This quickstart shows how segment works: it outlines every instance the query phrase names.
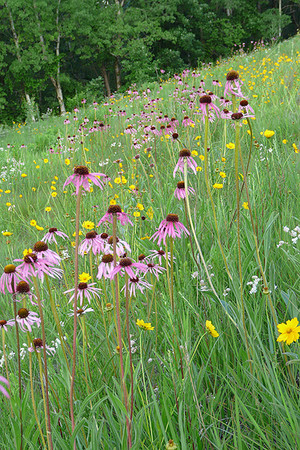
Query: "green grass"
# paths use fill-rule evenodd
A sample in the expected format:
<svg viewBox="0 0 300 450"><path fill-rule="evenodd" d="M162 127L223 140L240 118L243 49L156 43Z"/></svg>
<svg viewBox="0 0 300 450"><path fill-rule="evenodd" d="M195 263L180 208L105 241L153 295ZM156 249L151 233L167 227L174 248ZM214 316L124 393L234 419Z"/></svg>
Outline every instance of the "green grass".
<svg viewBox="0 0 300 450"><path fill-rule="evenodd" d="M178 151L185 147L198 153L194 158L201 170L187 179L197 194L189 197L195 231L217 296L211 290L192 235L191 240L198 264L193 259L190 239L174 239L174 288L175 314L171 309L167 273L160 274L153 296L151 289L132 298L129 312L130 332L136 350L133 354L134 398L132 429L132 449L165 449L169 439L173 439L179 449L296 449L299 436L299 341L283 347L277 341L278 333L270 307L271 298L278 324L299 316L299 245L283 227L293 230L299 225L299 151L300 147L299 84L300 43L298 36L276 46L241 55L202 70L199 79L190 75L185 79L190 88L204 79L207 87L221 97L225 83L225 75L231 69L238 70L244 83L242 90L257 114L250 121L253 131L252 145L247 122L241 128L241 149L245 163L253 147L247 180L260 257L270 293L270 299L263 292L263 281L259 281L256 292L250 293L254 276L261 278L249 210L240 206L241 275L243 283L243 303L240 292L234 154L225 144L236 142L231 120L217 120L209 127L209 178L222 245L232 278L226 272L218 241L211 203L208 196L204 176L204 126L200 116L172 96L177 87L182 98L189 94L173 79L150 85L151 91L144 99L141 92L149 86L139 87L140 99L131 94L112 98L108 105L100 104L96 112L93 108L81 109L74 126L73 113L69 113L70 124L64 125L64 118L53 117L35 124L16 124L10 129L2 129L0 158L2 173L0 206L2 231L10 231L11 236L1 236L0 261L3 268L44 236L48 228L57 227L70 237L69 241L59 240L59 252L71 255L63 261L64 275L62 280L49 280L68 350L72 353L73 317L67 316L73 306L64 291L74 286L74 254L76 201L71 184L63 191L63 185L75 165L87 165L91 172L103 172L111 178L111 185L102 191L96 187L82 198L80 224L87 220L97 224L113 199L130 215L133 226L118 227L118 236L130 244L134 260L158 247L150 238L167 214L174 213L187 226L183 201L176 200L174 193L179 176L173 177L174 164L178 158ZM53 448L70 450L76 437L77 449L127 449L126 414L120 381L117 333L114 320L115 311L102 313L97 300L92 300L93 312L78 320L76 377L75 382L75 430L72 436L69 399L70 375L60 344L54 356L47 357ZM2 396L0 400L2 428L0 448L20 448L20 432L16 335L14 327L5 334L11 392L12 418L9 401ZM144 122L134 139L123 131L129 123L136 125L142 111L177 117L180 142L158 137L150 142L142 142ZM23 401L22 408L24 435L23 448L34 449L41 448L42 442L33 412L30 387L29 355L26 349L21 364ZM59 337L50 304L50 295L45 283L40 286L48 345ZM46 440L45 420L37 356L32 353L33 383L38 416ZM126 387L130 389L130 366L125 320L125 295L121 292L121 316L124 333L123 353ZM74 132L85 115L89 118L88 129L95 119L111 126L107 131L82 135ZM98 260L93 258L93 275L97 284L103 291L99 304L114 303L111 285L107 280L105 298L103 280L96 280ZM1 294L1 319L13 319L12 297ZM79 273L91 272L89 256L79 258ZM137 318L153 324L154 331L142 331L136 325ZM205 331L206 319L212 322L220 336L215 338ZM194 127L181 126L185 114L195 121ZM72 151L64 147L72 134L76 134ZM41 337L41 330L34 326L29 339ZM142 144L137 150L130 147L135 138ZM100 226L97 231L111 233L111 227ZM246 190L242 190L240 205L247 201ZM115 183L122 170L125 184ZM264 130L275 131L271 139L264 136ZM28 308L38 312L38 308L25 299ZM216 78L223 84L222 88L211 85ZM117 110L126 110L126 117L117 117ZM244 303L247 340L242 319ZM223 183L223 189L212 189L214 183ZM21 347L28 337L21 332ZM160 99L145 109L150 99ZM34 219L42 231L29 224ZM153 299L152 313L148 319L148 310ZM1 375L6 376L5 366L2 362ZM87 343L83 336L84 326L87 331ZM136 113L131 122L124 120ZM239 174L239 188L244 177ZM159 127L153 114L152 123ZM59 155L59 141L63 147ZM58 192L54 199L50 192Z"/></svg>

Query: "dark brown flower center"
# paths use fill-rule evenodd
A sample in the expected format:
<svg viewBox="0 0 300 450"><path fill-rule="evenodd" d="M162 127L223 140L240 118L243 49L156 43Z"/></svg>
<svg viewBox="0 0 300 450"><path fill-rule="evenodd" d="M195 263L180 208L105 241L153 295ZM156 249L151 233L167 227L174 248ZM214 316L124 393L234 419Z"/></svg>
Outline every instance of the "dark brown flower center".
<svg viewBox="0 0 300 450"><path fill-rule="evenodd" d="M76 311L77 315L81 315L84 311L82 308L80 309L79 309Z"/></svg>
<svg viewBox="0 0 300 450"><path fill-rule="evenodd" d="M31 264L35 263L37 260L37 255L33 253L31 253L27 254L24 258L24 262Z"/></svg>
<svg viewBox="0 0 300 450"><path fill-rule="evenodd" d="M181 181L177 183L177 188L180 189L184 189L185 187L184 181Z"/></svg>
<svg viewBox="0 0 300 450"><path fill-rule="evenodd" d="M211 95L204 95L200 97L200 103L205 104L210 104L212 101L211 97L209 96Z"/></svg>
<svg viewBox="0 0 300 450"><path fill-rule="evenodd" d="M53 227L54 228L50 228L49 231L51 233L55 233L57 230L57 228Z"/></svg>
<svg viewBox="0 0 300 450"><path fill-rule="evenodd" d="M191 156L191 152L187 149L182 149L179 153L179 157L189 157Z"/></svg>
<svg viewBox="0 0 300 450"><path fill-rule="evenodd" d="M132 265L133 264L131 260L132 259L125 257L127 258L121 258L119 263L121 267L128 267Z"/></svg>
<svg viewBox="0 0 300 450"><path fill-rule="evenodd" d="M121 207L118 205L110 205L107 211L110 215L111 214L121 213L122 211Z"/></svg>
<svg viewBox="0 0 300 450"><path fill-rule="evenodd" d="M98 234L97 233L96 231L91 231L87 233L86 234L86 239L92 239L96 238Z"/></svg>
<svg viewBox="0 0 300 450"><path fill-rule="evenodd" d="M0 320L0 326L2 327L8 322L6 320Z"/></svg>
<svg viewBox="0 0 300 450"><path fill-rule="evenodd" d="M166 218L166 221L169 222L178 222L179 220L178 215L174 214L168 214Z"/></svg>
<svg viewBox="0 0 300 450"><path fill-rule="evenodd" d="M88 286L87 283L81 282L78 284L78 289L81 290L87 289Z"/></svg>
<svg viewBox="0 0 300 450"><path fill-rule="evenodd" d="M108 244L112 245L113 243L113 236L110 236L108 239ZM118 237L116 237L116 241L118 244L119 240Z"/></svg>
<svg viewBox="0 0 300 450"><path fill-rule="evenodd" d="M103 239L107 239L108 238L108 234L107 233L103 233L99 236Z"/></svg>
<svg viewBox="0 0 300 450"><path fill-rule="evenodd" d="M42 252L48 250L48 246L45 242L41 241L39 241L35 243L33 249L36 252Z"/></svg>
<svg viewBox="0 0 300 450"><path fill-rule="evenodd" d="M165 255L165 251L163 250L158 250L157 252L160 256L164 256Z"/></svg>
<svg viewBox="0 0 300 450"><path fill-rule="evenodd" d="M102 262L105 263L111 263L113 260L113 255L109 254L105 254L107 255L103 255L102 258Z"/></svg>
<svg viewBox="0 0 300 450"><path fill-rule="evenodd" d="M244 107L248 105L248 101L244 99L245 100L241 100L240 103L241 106Z"/></svg>
<svg viewBox="0 0 300 450"><path fill-rule="evenodd" d="M9 274L9 273L13 273L15 272L16 266L12 264L10 264L4 267L4 273Z"/></svg>
<svg viewBox="0 0 300 450"><path fill-rule="evenodd" d="M138 283L139 281L139 277L135 277L137 278L130 278L130 282L133 283Z"/></svg>
<svg viewBox="0 0 300 450"><path fill-rule="evenodd" d="M142 254L140 254L138 258L139 261L143 261L146 257L146 255Z"/></svg>
<svg viewBox="0 0 300 450"><path fill-rule="evenodd" d="M86 166L76 166L74 169L74 174L83 175L87 175L89 174L89 170L88 169Z"/></svg>
<svg viewBox="0 0 300 450"><path fill-rule="evenodd" d="M178 135L179 137L178 133L174 133L173 132L172 137L174 140L178 139Z"/></svg>
<svg viewBox="0 0 300 450"><path fill-rule="evenodd" d="M21 281L17 284L16 288L16 292L21 293L26 293L30 292L30 288L29 284L25 281Z"/></svg>
<svg viewBox="0 0 300 450"><path fill-rule="evenodd" d="M35 348L37 347L41 347L43 346L43 342L42 339L38 338L37 338L33 340L33 344Z"/></svg>
<svg viewBox="0 0 300 450"><path fill-rule="evenodd" d="M229 110L227 109L223 109L223 112L226 114L230 113L229 112Z"/></svg>
<svg viewBox="0 0 300 450"><path fill-rule="evenodd" d="M240 120L243 116L243 114L241 113L234 113L231 115L231 119L234 120Z"/></svg>
<svg viewBox="0 0 300 450"><path fill-rule="evenodd" d="M148 263L147 266L149 268L153 268L155 265L151 263Z"/></svg>
<svg viewBox="0 0 300 450"><path fill-rule="evenodd" d="M232 70L227 73L226 78L227 81L231 81L235 80L239 78L239 75L237 71L233 70Z"/></svg>
<svg viewBox="0 0 300 450"><path fill-rule="evenodd" d="M28 310L25 308L21 308L18 312L18 316L23 319L27 318L29 315L29 310Z"/></svg>

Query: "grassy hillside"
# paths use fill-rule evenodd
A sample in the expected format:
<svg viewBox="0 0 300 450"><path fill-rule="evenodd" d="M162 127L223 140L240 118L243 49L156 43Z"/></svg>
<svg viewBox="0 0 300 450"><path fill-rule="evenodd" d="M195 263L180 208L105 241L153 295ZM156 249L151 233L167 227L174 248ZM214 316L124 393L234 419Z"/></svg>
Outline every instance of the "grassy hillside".
<svg viewBox="0 0 300 450"><path fill-rule="evenodd" d="M48 246L61 256L62 278L48 278L42 283L29 279L32 292L42 299L46 341L54 350L48 358L49 402L54 448L72 448L73 413L77 448L170 448L262 449L296 448L299 420L299 334L295 321L286 328L276 326L299 316L299 229L300 75L300 37L296 37L271 48L261 48L250 54L240 54L214 65L192 70L148 86L133 87L123 96L116 95L103 104L80 107L63 118L51 117L37 123L19 124L1 131L0 161L2 165L0 187L1 235L0 262L3 269L44 237L49 228L55 227L69 237ZM92 229L113 236L112 223L97 224L111 205L120 205L133 224L118 223L117 236L129 245L124 251L134 262L160 264L138 275L146 284L141 292L125 294L128 276L120 276L111 280L96 277L104 253L114 254L113 245L95 256L90 252L80 256L77 270L76 216L79 220L79 244ZM23 448L52 447L46 439L46 424L37 353L28 351L34 338L42 338L42 329L33 324L31 333L20 331L23 414ZM3 432L0 438L0 448L6 448L10 441L20 448L20 428L16 326L3 330L0 374L9 378L11 401L0 397ZM83 279L102 290L99 296L74 307L91 307L93 311L78 317L76 373L74 389L74 414L70 405L71 373L74 362L74 335L73 302L67 290ZM109 177L102 190L91 182L89 191L82 191L79 216L74 184L63 185L76 166L86 166L90 173L103 173ZM226 103L222 100L228 71L238 71L243 96L254 111L235 121L230 114L236 112L241 98L228 94ZM157 243L153 236L162 221L170 214L177 215L189 234ZM6 289L1 298L1 320L14 319L12 295ZM183 148L192 152L187 160L195 169L187 174L174 169ZM205 93L220 110L204 119L200 99ZM192 189L187 201L175 197L174 192L179 181ZM16 305L40 313L27 296L18 295ZM150 257L160 249L170 253L170 263ZM294 337L294 342L277 342L280 335ZM151 324L154 329L139 327L139 319ZM31 381L37 412L33 414ZM218 117L225 108L229 110L228 118ZM74 281L75 275L84 273L89 275ZM177 218L169 217L169 226Z"/></svg>

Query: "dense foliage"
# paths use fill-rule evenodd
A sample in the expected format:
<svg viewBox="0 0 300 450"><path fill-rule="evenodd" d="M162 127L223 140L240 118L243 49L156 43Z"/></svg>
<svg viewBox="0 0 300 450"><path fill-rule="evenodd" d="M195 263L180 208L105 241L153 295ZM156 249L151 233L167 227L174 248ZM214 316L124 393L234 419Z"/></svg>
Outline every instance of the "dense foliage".
<svg viewBox="0 0 300 450"><path fill-rule="evenodd" d="M1 123L9 123L13 120L34 120L46 112L63 113L77 105L83 97L90 101L109 95L114 91L127 88L131 83L158 79L180 71L185 67L197 67L201 61L208 62L229 55L234 47L241 48L255 46L256 41L288 37L296 33L299 26L299 0L210 0L93 0L60 2L62 0L0 0L0 99Z"/></svg>

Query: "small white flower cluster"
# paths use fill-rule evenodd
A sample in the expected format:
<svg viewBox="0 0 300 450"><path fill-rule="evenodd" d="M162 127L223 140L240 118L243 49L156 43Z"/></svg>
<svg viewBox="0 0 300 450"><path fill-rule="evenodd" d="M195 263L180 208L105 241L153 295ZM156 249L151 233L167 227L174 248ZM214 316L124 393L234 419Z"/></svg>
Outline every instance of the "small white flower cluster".
<svg viewBox="0 0 300 450"><path fill-rule="evenodd" d="M61 255L61 259L64 260L69 259L70 257L69 252L68 254L68 250L62 250Z"/></svg>
<svg viewBox="0 0 300 450"><path fill-rule="evenodd" d="M224 297L228 295L231 290L230 288L226 288L223 293L223 295Z"/></svg>
<svg viewBox="0 0 300 450"><path fill-rule="evenodd" d="M132 339L130 341L131 349L131 353L134 354L137 350L136 344L136 340ZM135 335L130 335L130 338L133 338L134 336Z"/></svg>
<svg viewBox="0 0 300 450"><path fill-rule="evenodd" d="M10 182L10 178L14 178L17 174L21 174L22 172L20 168L24 166L24 162L18 161L14 158L9 158L5 161L7 165L2 165L0 174L0 178L4 178L7 182Z"/></svg>
<svg viewBox="0 0 300 450"><path fill-rule="evenodd" d="M268 160L268 156L267 153L272 153L273 151L273 149L271 148L268 149L265 145L261 144L259 146L259 159L261 162L265 160Z"/></svg>
<svg viewBox="0 0 300 450"><path fill-rule="evenodd" d="M259 278L259 277L255 275L251 277L253 281L249 281L247 284L247 285L252 286L250 291L248 292L251 294L255 294L257 292L257 288L260 281L262 281L262 278Z"/></svg>
<svg viewBox="0 0 300 450"><path fill-rule="evenodd" d="M283 229L284 232L289 234L290 235L292 239L291 240L293 245L296 245L297 242L300 238L300 226L296 226L294 229L290 230L290 228L286 226L284 226ZM283 241L279 241L278 245L277 243L277 248L278 248L285 244L289 245L289 242Z"/></svg>

